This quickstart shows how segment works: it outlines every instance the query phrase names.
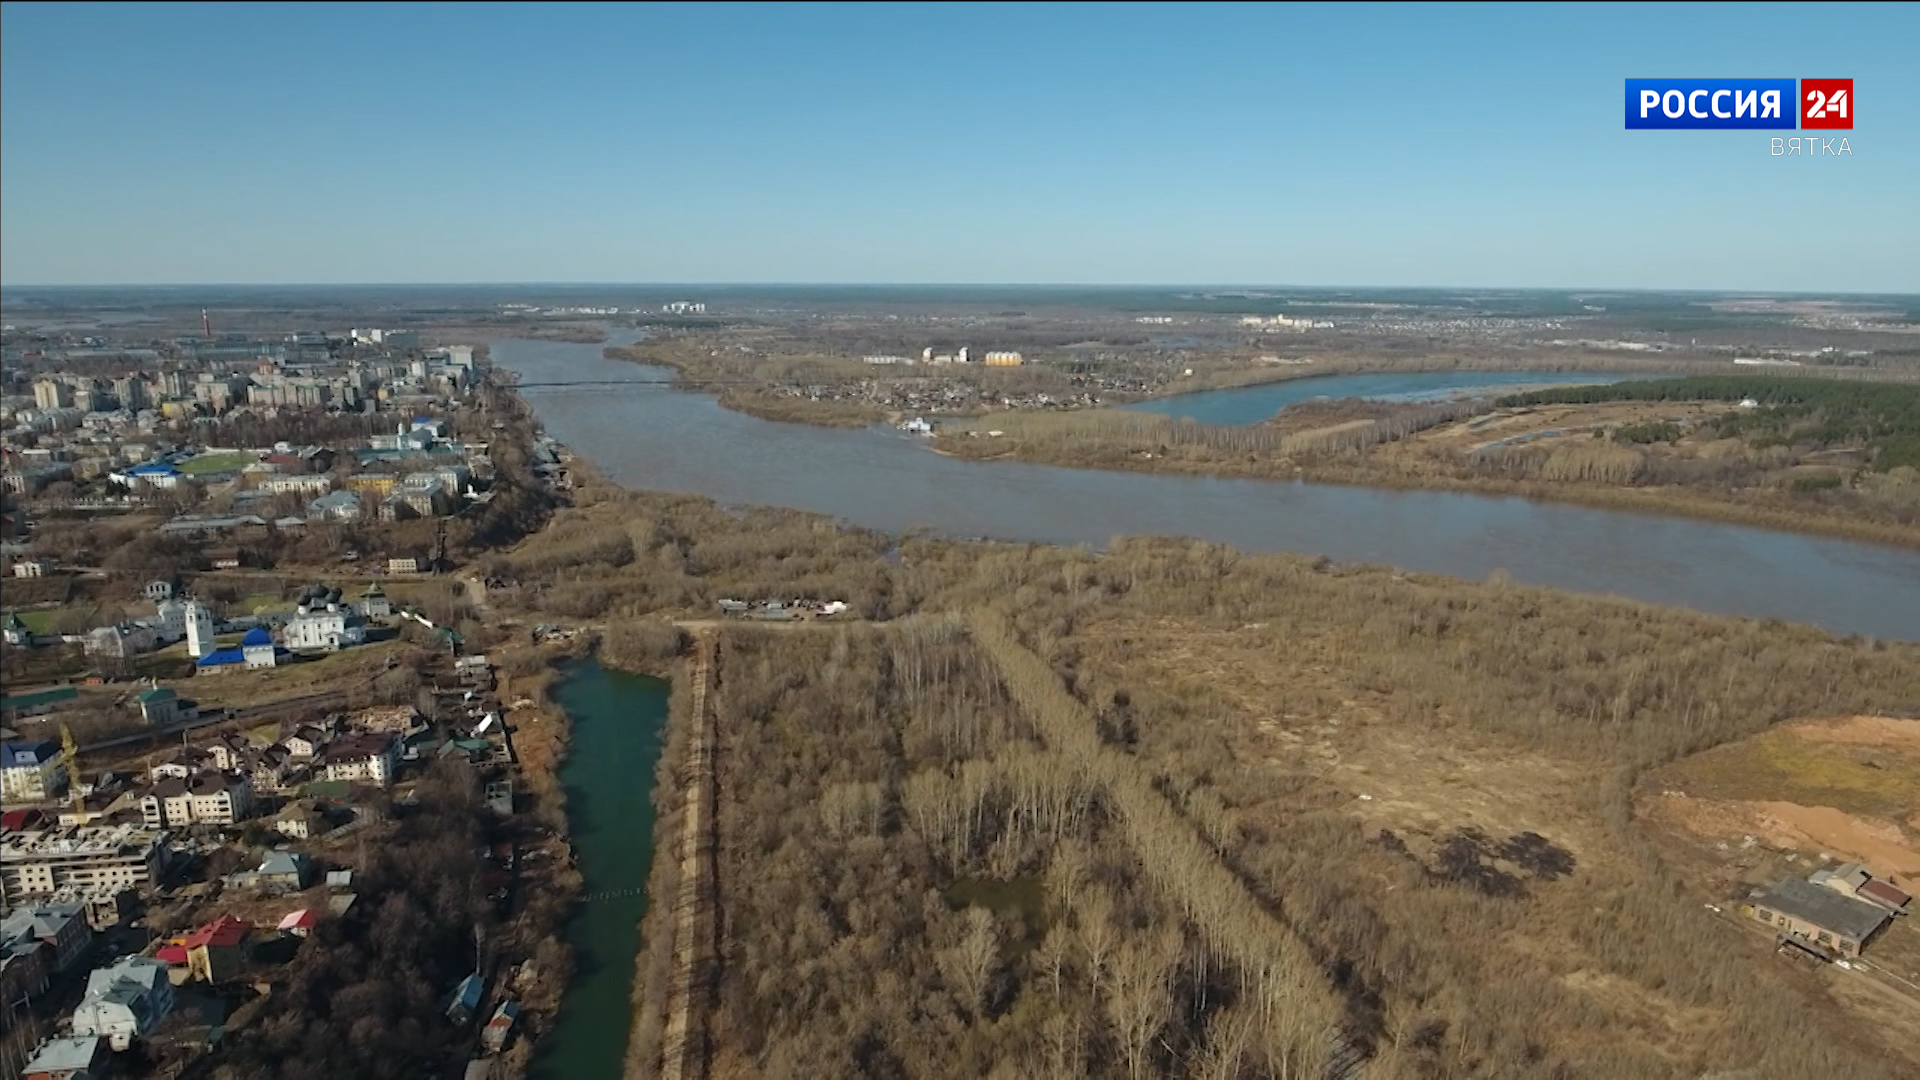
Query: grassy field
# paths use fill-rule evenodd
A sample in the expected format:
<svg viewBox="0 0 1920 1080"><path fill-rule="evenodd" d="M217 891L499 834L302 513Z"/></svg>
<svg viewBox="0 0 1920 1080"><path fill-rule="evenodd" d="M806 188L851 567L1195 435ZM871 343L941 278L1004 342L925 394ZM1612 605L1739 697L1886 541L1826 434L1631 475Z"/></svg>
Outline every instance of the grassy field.
<svg viewBox="0 0 1920 1080"><path fill-rule="evenodd" d="M42 635L53 633L52 627L53 623L60 614L59 610L34 610L15 613L31 632Z"/></svg>
<svg viewBox="0 0 1920 1080"><path fill-rule="evenodd" d="M399 639L347 649L315 659L266 670L233 672L211 677L196 676L181 690L205 707L245 707L284 699L338 691L364 691L375 677L391 680L411 677L411 672L403 668L388 674L388 660L400 658L410 646Z"/></svg>
<svg viewBox="0 0 1920 1080"><path fill-rule="evenodd" d="M239 471L256 460L255 455L245 452L236 451L232 452L203 454L182 463L177 467L184 475L195 476Z"/></svg>
<svg viewBox="0 0 1920 1080"><path fill-rule="evenodd" d="M294 601L283 599L279 592L251 594L243 597L232 606L234 610L243 614L260 614L292 611L295 606Z"/></svg>

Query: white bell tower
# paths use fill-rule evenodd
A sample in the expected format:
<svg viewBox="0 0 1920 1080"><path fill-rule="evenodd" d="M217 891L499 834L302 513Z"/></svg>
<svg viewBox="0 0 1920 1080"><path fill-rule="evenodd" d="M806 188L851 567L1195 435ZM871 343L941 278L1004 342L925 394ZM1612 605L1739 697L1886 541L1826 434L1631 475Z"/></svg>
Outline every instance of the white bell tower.
<svg viewBox="0 0 1920 1080"><path fill-rule="evenodd" d="M191 600L186 603L185 618L189 654L197 660L204 657L216 650L213 623L208 609L196 600Z"/></svg>

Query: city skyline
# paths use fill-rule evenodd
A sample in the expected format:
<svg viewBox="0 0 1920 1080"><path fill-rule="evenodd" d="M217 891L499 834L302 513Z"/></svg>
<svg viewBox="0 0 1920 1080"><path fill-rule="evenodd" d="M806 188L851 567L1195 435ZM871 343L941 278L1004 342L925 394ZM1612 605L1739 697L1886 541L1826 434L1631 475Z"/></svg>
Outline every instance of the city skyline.
<svg viewBox="0 0 1920 1080"><path fill-rule="evenodd" d="M1798 9L1607 8L857 7L433 7L7 6L0 41L0 274L8 286L187 284L913 284L1617 289L1898 294L1920 291L1920 220L1907 189L1920 168L1919 81L1896 45L1920 32L1912 9L1841 9L1815 19ZM1854 77L1861 102L1849 158L1772 158L1760 132L1631 132L1620 129L1620 80L1651 75Z"/></svg>

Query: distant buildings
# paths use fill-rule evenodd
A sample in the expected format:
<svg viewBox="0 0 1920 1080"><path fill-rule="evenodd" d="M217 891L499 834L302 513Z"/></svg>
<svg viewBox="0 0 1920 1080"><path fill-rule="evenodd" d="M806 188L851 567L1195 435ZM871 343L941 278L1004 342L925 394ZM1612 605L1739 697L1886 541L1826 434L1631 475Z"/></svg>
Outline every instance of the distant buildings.
<svg viewBox="0 0 1920 1080"><path fill-rule="evenodd" d="M991 367L1004 367L1019 366L1025 363L1022 354L1016 351L990 351L985 355L984 360L985 365Z"/></svg>
<svg viewBox="0 0 1920 1080"><path fill-rule="evenodd" d="M696 314L705 314L706 306L704 302L674 301L666 304L661 309L663 313L679 315Z"/></svg>

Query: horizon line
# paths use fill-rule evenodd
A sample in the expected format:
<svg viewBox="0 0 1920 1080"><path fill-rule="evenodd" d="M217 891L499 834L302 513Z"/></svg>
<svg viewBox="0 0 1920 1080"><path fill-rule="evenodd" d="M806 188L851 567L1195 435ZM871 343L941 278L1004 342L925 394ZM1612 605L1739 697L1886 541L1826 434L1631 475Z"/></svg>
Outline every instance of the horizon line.
<svg viewBox="0 0 1920 1080"><path fill-rule="evenodd" d="M1512 285L1400 284L1391 285L1251 283L1217 282L940 282L810 281L682 281L505 280L499 281L424 281L406 282L352 281L42 283L0 284L0 294L28 291L239 289L568 288L711 288L1024 289L1075 289L1098 290L1153 289L1207 290L1386 291L1443 290L1467 292L1589 292L1593 293L1799 296L1920 297L1920 292L1759 288L1574 285Z"/></svg>

